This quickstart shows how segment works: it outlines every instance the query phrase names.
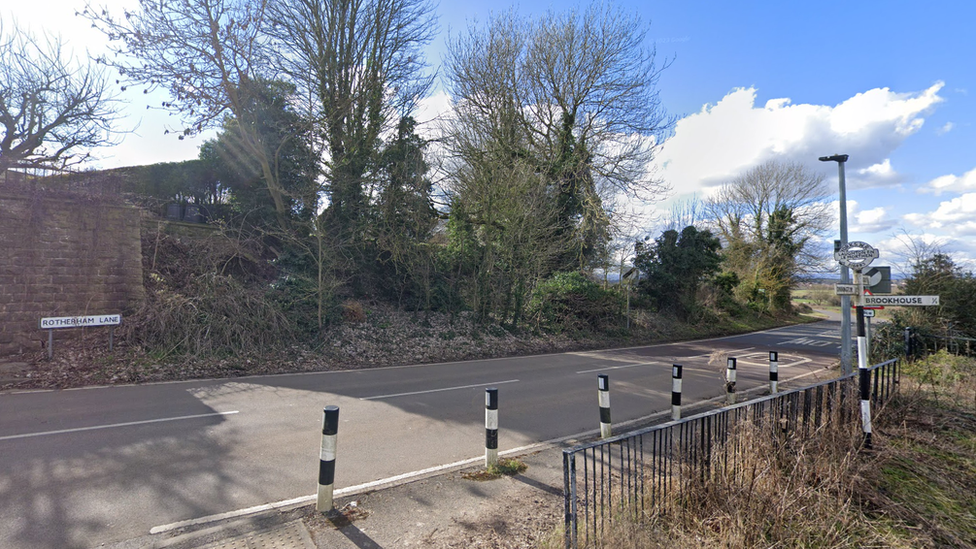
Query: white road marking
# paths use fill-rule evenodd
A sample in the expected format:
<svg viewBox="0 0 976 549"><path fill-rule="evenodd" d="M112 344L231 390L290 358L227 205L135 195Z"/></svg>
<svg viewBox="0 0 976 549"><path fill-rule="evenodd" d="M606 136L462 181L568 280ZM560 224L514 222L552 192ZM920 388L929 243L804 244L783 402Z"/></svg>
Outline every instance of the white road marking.
<svg viewBox="0 0 976 549"><path fill-rule="evenodd" d="M838 339L841 337L840 332L838 331L812 332L790 332L783 331L775 333L776 335L787 336L820 337Z"/></svg>
<svg viewBox="0 0 976 549"><path fill-rule="evenodd" d="M0 436L0 441L71 433L114 428L157 423L209 417L231 415L239 413L239 411L230 411L226 412L222 412L203 414L146 420L104 425L76 428L14 435Z"/></svg>
<svg viewBox="0 0 976 549"><path fill-rule="evenodd" d="M777 345L801 345L817 347L827 347L837 344L829 341L825 341L808 337L801 337L777 343Z"/></svg>
<svg viewBox="0 0 976 549"><path fill-rule="evenodd" d="M567 354L587 358L591 358L614 362L624 362L629 363L634 362L640 358L633 355L629 356L623 355L614 355L614 350L607 350L609 351L578 352L567 353Z"/></svg>
<svg viewBox="0 0 976 549"><path fill-rule="evenodd" d="M608 366L579 371L575 372L578 374L583 374L611 370L631 368L642 366L655 365L670 366L670 363L659 361L647 361L617 366ZM682 362L690 360L706 359L710 359L713 353L697 355L683 357L677 357L674 362ZM755 347L750 347L746 348L726 351L720 349L716 351L733 356L739 354L755 349ZM593 358L607 358L601 356Z"/></svg>
<svg viewBox="0 0 976 549"><path fill-rule="evenodd" d="M449 366L479 362L490 362L507 361L528 358L539 358L563 356L577 354L573 352L554 352L524 357L501 357L485 359L472 359L430 364L409 364L394 366L377 367L366 370L337 370L314 372L301 372L277 374L257 374L238 377L236 381L245 381L251 379L282 379L292 377L307 377L340 375L356 373L437 366ZM814 323L783 326L749 333L724 336L695 340L691 342L665 342L654 344L615 348L605 350L618 352L639 349L652 349L687 343L704 343L732 339L750 335L768 334L783 330L793 329L797 327L810 326L815 329L812 325L827 320L823 319ZM100 385L62 389L66 392L71 391L111 389L139 386L197 384L212 382L225 382L227 378L203 378L197 379L124 384ZM31 394L55 392L49 389L35 389L31 390L12 391L6 394ZM833 333L840 333L834 329Z"/></svg>
<svg viewBox="0 0 976 549"><path fill-rule="evenodd" d="M469 385L434 389L421 391L408 392L392 394L364 397L363 397L358 400L374 400L424 394L463 389L482 387L489 387L497 385L519 382L521 380L515 379L503 381Z"/></svg>
<svg viewBox="0 0 976 549"><path fill-rule="evenodd" d="M731 356L735 356L750 350L755 349L755 347L748 347L748 348L729 350L717 349L710 353L697 355L693 355L685 357L677 357L677 360L706 359L711 359L715 353L725 354Z"/></svg>
<svg viewBox="0 0 976 549"><path fill-rule="evenodd" d="M607 366L593 369L578 371L575 373L579 374L583 374L603 371L610 370L623 369L642 366L655 365L668 365L663 362L655 361L649 362L641 362L616 366Z"/></svg>
<svg viewBox="0 0 976 549"><path fill-rule="evenodd" d="M779 368L786 368L793 367L812 362L812 359L798 356L781 353L778 365ZM764 353L754 353L738 359L738 364L755 366L759 367L768 366L768 360L763 360L768 356ZM755 359L759 357L757 362L749 359Z"/></svg>
<svg viewBox="0 0 976 549"><path fill-rule="evenodd" d="M164 525L152 527L149 532L152 536L182 528L203 525L227 519L240 517L266 511L307 504L316 500L318 496L314 494L192 519L185 520ZM338 496L355 494L370 490L392 487L399 482L483 462L484 455L447 464L431 467L365 483L335 490L333 495ZM499 452L499 456L505 456L566 443L599 434L598 428L584 432L560 437ZM665 410L614 424L620 427L643 423L658 417L670 415L671 410ZM700 405L726 400L726 396L722 395L694 403ZM816 374L814 370L783 381L791 382ZM746 394L765 390L765 384L740 392Z"/></svg>

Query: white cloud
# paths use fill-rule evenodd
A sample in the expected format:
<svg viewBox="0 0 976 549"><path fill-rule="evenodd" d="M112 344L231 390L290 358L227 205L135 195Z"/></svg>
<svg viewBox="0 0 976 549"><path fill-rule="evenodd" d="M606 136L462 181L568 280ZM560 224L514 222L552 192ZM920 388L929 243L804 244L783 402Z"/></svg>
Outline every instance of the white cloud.
<svg viewBox="0 0 976 549"><path fill-rule="evenodd" d="M788 98L770 99L761 108L755 105L757 89L741 88L732 91L714 105L705 105L700 112L685 117L677 123L675 135L665 143L656 161L661 176L670 183L678 194L700 192L716 186L740 172L767 160L797 161L832 175L836 169L816 161L819 156L842 152L851 156L847 164L849 189L896 184L901 180L888 160L890 153L899 147L906 138L920 129L928 112L944 99L938 95L944 84L939 82L925 90L912 93L896 93L887 88L877 88L861 93L835 106L804 104L793 105Z"/></svg>
<svg viewBox="0 0 976 549"><path fill-rule="evenodd" d="M976 240L964 238L952 238L929 232L899 234L878 242L875 246L879 249L881 255L882 263L893 265L897 271L907 275L911 273L911 264L916 258L916 254L919 250L930 254L935 252L948 254L955 264L965 270L976 270Z"/></svg>
<svg viewBox="0 0 976 549"><path fill-rule="evenodd" d="M852 229L853 232L862 233L876 233L892 229L895 225L895 221L889 218L887 214L888 209L884 207L878 207L872 209L858 212L856 216L856 221Z"/></svg>
<svg viewBox="0 0 976 549"><path fill-rule="evenodd" d="M885 158L883 162L869 166L863 169L857 170L856 174L860 180L873 182L872 186L894 185L902 181L901 176L892 168L890 159Z"/></svg>
<svg viewBox="0 0 976 549"><path fill-rule="evenodd" d="M954 124L952 122L948 122L940 128L935 131L939 135L943 135L949 132L954 128Z"/></svg>
<svg viewBox="0 0 976 549"><path fill-rule="evenodd" d="M438 91L438 92L421 100L418 105L414 117L419 126L430 125L441 117L451 112L452 108L452 102L449 95L444 91Z"/></svg>
<svg viewBox="0 0 976 549"><path fill-rule="evenodd" d="M956 237L970 237L976 235L976 193L967 193L947 201L941 202L939 206L935 211L927 213L912 213L904 216L906 221L920 228L930 230L939 230Z"/></svg>
<svg viewBox="0 0 976 549"><path fill-rule="evenodd" d="M976 190L976 167L961 176L957 176L953 174L946 175L936 178L919 188L919 192L924 193L931 193L938 196L947 191L952 192L963 192L969 190Z"/></svg>
<svg viewBox="0 0 976 549"><path fill-rule="evenodd" d="M862 210L860 204L854 200L847 200L848 234L862 234L869 235L889 231L897 225L897 220L890 217L889 212L890 208L884 207L877 207L867 210ZM839 210L838 201L834 200L830 207L833 217L832 227L839 227Z"/></svg>

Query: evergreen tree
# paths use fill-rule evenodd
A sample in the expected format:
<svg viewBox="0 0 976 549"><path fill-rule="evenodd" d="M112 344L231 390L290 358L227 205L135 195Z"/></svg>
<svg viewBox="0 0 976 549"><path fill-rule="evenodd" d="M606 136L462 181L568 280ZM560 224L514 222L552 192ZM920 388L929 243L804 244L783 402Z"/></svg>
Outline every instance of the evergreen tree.
<svg viewBox="0 0 976 549"><path fill-rule="evenodd" d="M640 242L635 245L635 265L641 273L640 290L648 295L656 304L659 310L674 313L685 320L696 310L696 295L702 283L709 277L718 272L722 262L719 239L715 237L707 230L700 231L693 226L687 226L679 233L674 230L667 230L650 245Z"/></svg>

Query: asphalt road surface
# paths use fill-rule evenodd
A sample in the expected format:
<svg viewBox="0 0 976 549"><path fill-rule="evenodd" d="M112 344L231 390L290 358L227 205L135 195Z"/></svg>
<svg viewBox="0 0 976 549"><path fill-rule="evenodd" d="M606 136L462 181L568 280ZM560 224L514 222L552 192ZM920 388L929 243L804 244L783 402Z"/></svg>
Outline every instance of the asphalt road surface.
<svg viewBox="0 0 976 549"><path fill-rule="evenodd" d="M723 394L724 355L737 357L739 391L768 384L768 350L779 351L781 380L818 371L836 362L840 347L839 322L822 322L732 337L625 349L351 371L255 377L57 391L0 394L0 546L7 549L95 547L160 532L194 520L266 504L310 496L315 493L323 406L338 405L340 412L335 487L340 490L484 455L484 388L499 388L499 446L501 451L593 431L599 427L596 375L609 374L614 424L670 410L671 363L684 365L684 403L691 404Z"/></svg>

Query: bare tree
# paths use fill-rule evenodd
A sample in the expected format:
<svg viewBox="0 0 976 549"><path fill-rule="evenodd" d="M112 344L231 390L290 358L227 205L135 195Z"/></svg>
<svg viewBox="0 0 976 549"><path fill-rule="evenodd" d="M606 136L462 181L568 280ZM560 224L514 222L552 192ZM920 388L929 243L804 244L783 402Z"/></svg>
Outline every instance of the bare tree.
<svg viewBox="0 0 976 549"><path fill-rule="evenodd" d="M545 152L549 163L558 163L561 155L576 152L575 162L587 164L596 180L626 194L649 200L657 199L668 187L652 177L647 168L659 145L674 126L674 118L667 116L660 101L657 85L661 74L670 63L656 64L656 49L647 45L647 29L635 14L618 10L607 4L592 4L584 11L550 12L535 24L523 70L528 87L524 95L529 134L533 144Z"/></svg>
<svg viewBox="0 0 976 549"><path fill-rule="evenodd" d="M119 102L111 92L108 80L99 68L79 64L64 48L59 38L46 37L39 38L13 24L11 33L0 19L0 159L0 174L11 168L43 168L59 170L81 163L90 158L92 148L115 144L113 127L118 118Z"/></svg>
<svg viewBox="0 0 976 549"><path fill-rule="evenodd" d="M366 178L374 168L380 140L384 133L391 133L429 89L433 77L424 74L425 63L422 50L430 41L436 31L433 7L427 0L283 0L277 4L273 34L285 69L303 92L309 112L321 129L327 156L326 188L329 198L329 215L338 231L350 233L354 242L368 202Z"/></svg>
<svg viewBox="0 0 976 549"><path fill-rule="evenodd" d="M145 93L158 88L167 90L170 97L160 107L180 116L183 123L180 138L220 125L226 113L235 116L241 144L257 163L281 225L287 226L287 207L284 190L275 169L274 153L278 148L277 144L264 143L252 111L254 84L263 78L273 79L265 54L269 0L182 0L171 2L139 0L139 10L124 11L121 17L88 5L81 14L107 35L113 45L114 54L100 57L99 62L117 69L129 85L143 86Z"/></svg>
<svg viewBox="0 0 976 549"><path fill-rule="evenodd" d="M755 300L757 292L766 295L765 299L776 308L788 308L790 292L797 274L823 264L824 252L816 238L829 231L833 219L828 201L830 195L822 175L811 171L796 163L785 164L771 161L753 168L723 185L715 195L706 199L704 207L712 229L723 241L727 268L736 272L749 294L744 297Z"/></svg>
<svg viewBox="0 0 976 549"><path fill-rule="evenodd" d="M945 240L940 238L928 238L921 234L912 235L904 228L892 238L901 244L901 249L893 250L893 255L899 259L895 267L904 275L910 275L916 268L927 260L939 255L951 256L947 249Z"/></svg>
<svg viewBox="0 0 976 549"><path fill-rule="evenodd" d="M456 173L483 163L488 150L502 164L516 158L533 164L556 207L558 228L568 236L562 240L570 246L562 252L561 268L583 268L588 261L597 260L610 237L612 201L622 195L648 200L659 198L667 188L647 170L658 146L675 121L665 115L657 95L656 85L663 67L656 66L654 49L646 47L646 28L631 14L595 5L585 11L551 12L536 21L525 20L512 11L492 18L484 27L473 26L451 41L444 69L449 89L455 101L455 115L445 133Z"/></svg>
<svg viewBox="0 0 976 549"><path fill-rule="evenodd" d="M701 228L707 224L705 218L706 214L704 205L701 199L697 197L693 197L687 200L673 204L670 210L660 220L658 226L658 231L663 232L669 230L674 230L680 232L684 227L691 226Z"/></svg>

